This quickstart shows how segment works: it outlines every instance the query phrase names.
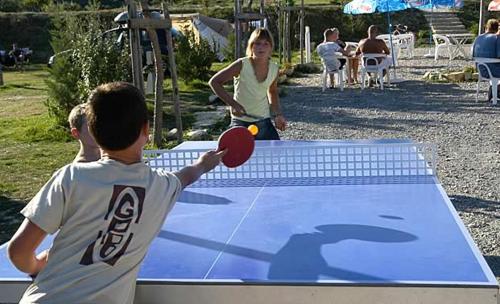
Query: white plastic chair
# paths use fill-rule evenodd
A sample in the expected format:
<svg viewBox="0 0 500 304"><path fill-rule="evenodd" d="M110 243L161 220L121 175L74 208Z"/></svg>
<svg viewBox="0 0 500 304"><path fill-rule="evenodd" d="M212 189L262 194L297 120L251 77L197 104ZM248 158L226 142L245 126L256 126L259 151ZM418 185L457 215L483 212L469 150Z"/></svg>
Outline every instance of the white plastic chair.
<svg viewBox="0 0 500 304"><path fill-rule="evenodd" d="M333 54L325 52L325 50L320 49L321 43L316 49L316 51L320 57L323 68L322 80L323 86L323 92L325 92L328 81L330 77L328 76L337 74L338 83L340 88L340 91L344 91L344 71L339 69L340 64L335 53ZM325 56L328 56L328 60L335 61L335 66L327 65L325 61Z"/></svg>
<svg viewBox="0 0 500 304"><path fill-rule="evenodd" d="M398 56L399 58L402 54L404 52L408 59L409 58L413 58L414 54L414 46L415 42L414 35L410 33L406 34L402 34L395 36L399 39L397 40L398 50Z"/></svg>
<svg viewBox="0 0 500 304"><path fill-rule="evenodd" d="M384 82L383 75L383 71L386 70L386 79L388 84L390 84L389 73L389 67L384 62L388 56L386 54L374 53L363 53L361 60L362 65L361 70L361 88L364 89L365 87L365 82L368 72L376 74L375 79L379 82L381 90L385 89L384 88L383 83ZM383 58L382 62L379 62L378 58Z"/></svg>
<svg viewBox="0 0 500 304"><path fill-rule="evenodd" d="M452 47L454 47L449 38L443 35L437 34L433 34L433 38L435 45L435 52L434 59L438 61L439 55L439 50L443 49L447 50L449 59L452 60L453 56Z"/></svg>
<svg viewBox="0 0 500 304"><path fill-rule="evenodd" d="M329 70L323 59L321 59L323 67L322 80L322 89L323 93L326 90L328 82L330 79L330 75L337 75L337 80L341 92L342 91L344 90L344 70L337 69L333 70Z"/></svg>
<svg viewBox="0 0 500 304"><path fill-rule="evenodd" d="M486 63L500 63L500 59L492 58L485 58L475 57L474 60L477 66L478 74L478 79L476 93L476 102L478 102L479 86L480 81L487 81L490 83L492 90L492 104L496 106L498 100L497 91L500 78L493 77L490 69ZM488 77L482 77L480 67L483 67L487 71Z"/></svg>

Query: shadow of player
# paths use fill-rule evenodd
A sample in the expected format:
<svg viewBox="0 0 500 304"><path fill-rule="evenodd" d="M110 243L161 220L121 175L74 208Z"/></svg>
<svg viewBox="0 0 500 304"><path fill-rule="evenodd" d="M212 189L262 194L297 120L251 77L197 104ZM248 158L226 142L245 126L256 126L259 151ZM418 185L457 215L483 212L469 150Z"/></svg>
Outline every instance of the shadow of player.
<svg viewBox="0 0 500 304"><path fill-rule="evenodd" d="M388 243L409 242L416 240L417 236L405 232L393 229L366 225L344 224L334 224L330 225L323 225L315 227L319 232L299 234L292 235L286 244L272 257L267 279L278 281L317 281L321 276L339 280L356 281L389 281L384 278L338 268L329 265L320 252L323 245L338 243L345 240L358 240L372 242ZM360 255L360 264L363 258Z"/></svg>

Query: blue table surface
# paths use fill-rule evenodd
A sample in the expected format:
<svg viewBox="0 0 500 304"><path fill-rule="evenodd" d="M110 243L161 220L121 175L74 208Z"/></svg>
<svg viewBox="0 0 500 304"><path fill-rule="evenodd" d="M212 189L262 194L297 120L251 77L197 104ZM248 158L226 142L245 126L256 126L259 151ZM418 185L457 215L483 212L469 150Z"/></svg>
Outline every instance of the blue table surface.
<svg viewBox="0 0 500 304"><path fill-rule="evenodd" d="M139 272L139 280L191 280L200 282L205 280L265 283L349 283L385 284L392 283L497 285L496 281L468 235L439 184L397 184L239 187L187 188L182 193L148 252ZM5 246L0 247L0 280L26 279L26 275L15 270L6 257ZM176 149L194 149L209 148L215 142L185 142ZM48 248L52 241L52 236L44 241L40 249ZM275 142L260 142L261 146L283 144ZM322 141L312 144L326 144ZM304 144L298 141L291 144Z"/></svg>

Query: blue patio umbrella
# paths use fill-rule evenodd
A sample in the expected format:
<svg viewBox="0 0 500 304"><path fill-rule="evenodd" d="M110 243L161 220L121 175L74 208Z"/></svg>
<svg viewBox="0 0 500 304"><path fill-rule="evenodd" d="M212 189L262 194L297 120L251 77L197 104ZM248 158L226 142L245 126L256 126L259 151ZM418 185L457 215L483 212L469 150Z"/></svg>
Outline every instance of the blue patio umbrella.
<svg viewBox="0 0 500 304"><path fill-rule="evenodd" d="M347 14L367 14L379 12L380 13L387 13L388 27L389 38L392 58L394 63L394 54L391 31L391 27L390 12L403 10L411 8L419 8L430 4L432 0L354 0L344 6L343 12Z"/></svg>
<svg viewBox="0 0 500 304"><path fill-rule="evenodd" d="M423 6L429 4L429 0L354 0L344 6L343 12L347 14L366 14L378 12L382 13L386 12L390 12L403 10L414 7L418 7Z"/></svg>

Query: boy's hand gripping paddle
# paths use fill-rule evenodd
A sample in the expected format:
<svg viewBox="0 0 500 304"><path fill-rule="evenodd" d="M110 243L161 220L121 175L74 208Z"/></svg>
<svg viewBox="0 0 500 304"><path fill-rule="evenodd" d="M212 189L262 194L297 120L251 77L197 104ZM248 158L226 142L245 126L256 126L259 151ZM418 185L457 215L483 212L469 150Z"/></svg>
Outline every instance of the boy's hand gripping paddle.
<svg viewBox="0 0 500 304"><path fill-rule="evenodd" d="M234 127L225 131L219 138L218 143L218 147L217 151L221 151L227 149L226 154L222 158L222 163L226 166L230 168L234 168L243 164L249 159L253 152L255 144L254 136L252 134L247 128L243 127Z"/></svg>

